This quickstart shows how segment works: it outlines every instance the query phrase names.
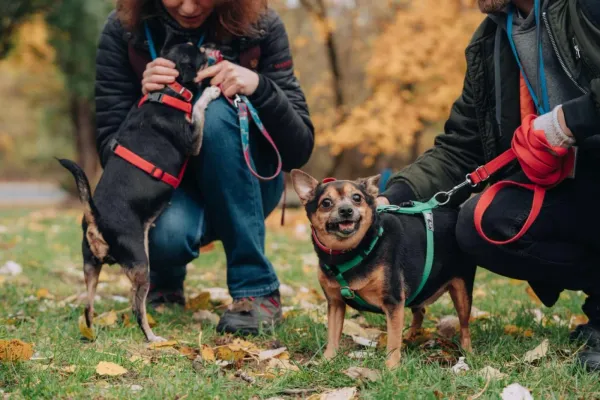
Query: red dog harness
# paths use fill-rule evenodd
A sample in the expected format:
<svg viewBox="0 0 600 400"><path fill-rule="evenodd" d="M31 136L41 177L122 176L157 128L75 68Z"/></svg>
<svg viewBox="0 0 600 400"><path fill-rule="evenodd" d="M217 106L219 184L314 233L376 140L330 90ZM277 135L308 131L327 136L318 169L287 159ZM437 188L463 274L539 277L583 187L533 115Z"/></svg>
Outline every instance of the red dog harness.
<svg viewBox="0 0 600 400"><path fill-rule="evenodd" d="M535 107L531 96L522 75L521 76L520 99L522 124L514 134L510 149L483 166L479 167L473 172L467 175L467 180L473 186L486 181L496 172L514 160L517 159L527 177L531 180L531 184L515 182L507 180L498 182L485 191L480 197L474 211L474 220L476 229L480 236L492 244L501 245L512 243L521 238L533 224L541 211L546 191L558 185L571 174L575 166L575 152L573 148L567 149L560 147L555 147L548 144L544 131L534 130L533 122L536 117ZM492 240L484 232L482 226L483 215L499 191L508 186L517 186L533 191L534 195L531 210L529 215L520 231L512 238L502 241Z"/></svg>
<svg viewBox="0 0 600 400"><path fill-rule="evenodd" d="M177 177L170 174L121 145L115 139L111 144L111 148L115 155L116 155L145 172L155 179L159 180L177 189L180 184L188 164L188 159L186 159ZM138 104L138 108L148 102L157 102L182 111L186 114L187 121L191 123L192 104L193 94L187 89L175 81L167 86L179 95L183 97L185 101L176 98L163 93L157 93L155 92L144 95Z"/></svg>

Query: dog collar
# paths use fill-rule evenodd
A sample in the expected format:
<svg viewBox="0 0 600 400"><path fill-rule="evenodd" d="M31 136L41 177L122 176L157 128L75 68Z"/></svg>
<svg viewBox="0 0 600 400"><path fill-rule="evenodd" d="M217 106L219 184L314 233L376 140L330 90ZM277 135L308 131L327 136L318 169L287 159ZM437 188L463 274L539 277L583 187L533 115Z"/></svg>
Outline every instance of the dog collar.
<svg viewBox="0 0 600 400"><path fill-rule="evenodd" d="M167 105L173 108L183 111L186 115L187 119L191 122L192 105L191 102L193 95L190 91L178 83L175 82L167 86L172 90L183 98L185 100L181 100L164 93L156 92L148 93L142 97L138 104L138 108L147 102L155 102Z"/></svg>

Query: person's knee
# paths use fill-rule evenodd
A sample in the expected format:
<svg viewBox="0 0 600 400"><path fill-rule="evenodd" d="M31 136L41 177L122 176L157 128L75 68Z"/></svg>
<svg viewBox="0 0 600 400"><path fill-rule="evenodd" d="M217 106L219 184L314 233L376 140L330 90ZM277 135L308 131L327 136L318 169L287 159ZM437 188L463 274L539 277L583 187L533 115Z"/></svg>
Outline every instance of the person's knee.
<svg viewBox="0 0 600 400"><path fill-rule="evenodd" d="M186 214L181 210L173 209L169 208L156 222L155 227L150 230L149 235L149 249L151 265L159 266L165 264L170 266L181 265L185 265L198 256L198 251L197 234L199 229L196 225L191 223L191 216Z"/></svg>

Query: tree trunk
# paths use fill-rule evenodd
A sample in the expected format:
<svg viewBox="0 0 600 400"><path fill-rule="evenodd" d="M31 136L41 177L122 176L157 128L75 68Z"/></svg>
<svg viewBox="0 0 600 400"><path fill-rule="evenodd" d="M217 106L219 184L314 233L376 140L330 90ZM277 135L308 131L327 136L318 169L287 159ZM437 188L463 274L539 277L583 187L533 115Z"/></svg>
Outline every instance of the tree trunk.
<svg viewBox="0 0 600 400"><path fill-rule="evenodd" d="M90 101L72 94L71 99L71 116L74 128L76 142L77 162L85 172L93 188L96 184L100 169L99 159L97 154L94 115Z"/></svg>

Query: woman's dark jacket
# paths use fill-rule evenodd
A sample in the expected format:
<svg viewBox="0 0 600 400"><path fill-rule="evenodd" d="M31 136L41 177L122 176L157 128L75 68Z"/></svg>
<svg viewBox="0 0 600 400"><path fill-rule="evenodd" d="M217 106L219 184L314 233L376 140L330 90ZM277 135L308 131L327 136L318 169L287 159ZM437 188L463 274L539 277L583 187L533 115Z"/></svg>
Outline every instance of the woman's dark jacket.
<svg viewBox="0 0 600 400"><path fill-rule="evenodd" d="M308 161L314 146L314 128L311 122L305 97L294 74L292 57L287 34L282 21L275 11L269 9L257 24L257 34L253 37L235 37L217 41L226 59L256 71L260 77L257 91L249 98L258 111L263 122L279 149L285 171L301 167ZM96 62L97 67L95 92L97 123L97 145L102 165L106 163L111 151L108 144L117 134L128 113L141 97L141 80L146 64L151 61L148 44L141 32L126 32L114 11L109 16L100 37ZM184 30L163 11L147 20L158 51L166 44L185 41L197 41L202 33L197 30ZM208 42L217 42L213 32L204 32ZM264 147L266 152L272 151Z"/></svg>

